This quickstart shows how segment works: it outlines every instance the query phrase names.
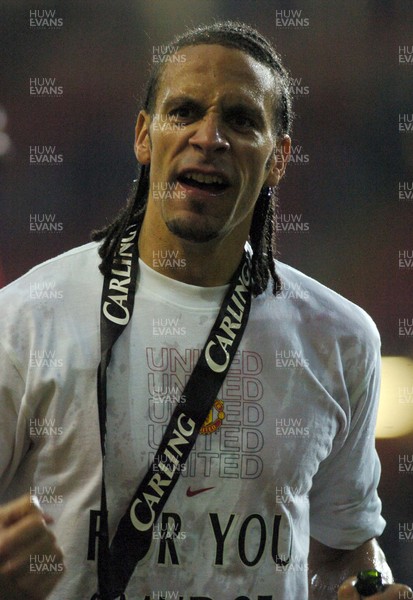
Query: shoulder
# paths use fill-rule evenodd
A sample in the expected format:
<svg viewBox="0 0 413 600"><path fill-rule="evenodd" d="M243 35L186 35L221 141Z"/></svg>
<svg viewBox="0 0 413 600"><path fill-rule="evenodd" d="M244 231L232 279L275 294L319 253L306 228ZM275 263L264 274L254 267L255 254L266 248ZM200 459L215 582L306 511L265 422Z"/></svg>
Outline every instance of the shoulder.
<svg viewBox="0 0 413 600"><path fill-rule="evenodd" d="M98 244L90 243L67 252L38 265L0 291L0 343L12 362L23 376L29 360L29 349L55 349L61 344L74 347L85 339L95 340L99 326L99 316L100 298L103 278L99 270L100 258L98 254Z"/></svg>
<svg viewBox="0 0 413 600"><path fill-rule="evenodd" d="M269 320L275 319L278 323L277 327L293 338L299 339L309 347L328 348L331 352L335 347L340 351L341 355L354 360L356 356L365 355L368 361L375 360L380 351L380 337L375 323L365 310L321 283L297 270L283 263L276 261L276 269L282 284L281 292L274 297L269 286L263 298L266 314Z"/></svg>
<svg viewBox="0 0 413 600"><path fill-rule="evenodd" d="M91 311L98 311L103 278L99 270L100 258L98 254L99 245L93 242L71 250L36 266L16 280L0 290L0 310L1 316L0 325L1 331L24 327L28 329L33 329L35 323L42 323L42 327L49 327L52 321L62 322L70 314L79 318L83 315L89 315Z"/></svg>
<svg viewBox="0 0 413 600"><path fill-rule="evenodd" d="M100 259L98 253L99 244L93 242L72 249L40 264L35 266L26 273L0 290L0 302L22 293L30 297L30 291L32 292L31 299L35 299L37 295L33 292L47 291L51 291L60 285L66 287L72 284L77 285L81 282L90 281L90 277L95 280L101 279L99 268Z"/></svg>
<svg viewBox="0 0 413 600"><path fill-rule="evenodd" d="M294 268L282 263L277 262L277 267L282 283L281 298L296 300L304 313L313 318L317 317L330 322L332 326L340 328L344 331L356 329L360 327L370 335L378 336L377 326L365 310L351 301L319 282Z"/></svg>

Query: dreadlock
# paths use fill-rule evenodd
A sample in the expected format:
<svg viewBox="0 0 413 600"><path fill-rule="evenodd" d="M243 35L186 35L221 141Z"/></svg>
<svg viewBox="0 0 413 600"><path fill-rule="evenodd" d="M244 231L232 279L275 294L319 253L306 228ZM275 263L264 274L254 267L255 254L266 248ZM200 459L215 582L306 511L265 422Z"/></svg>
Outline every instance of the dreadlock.
<svg viewBox="0 0 413 600"><path fill-rule="evenodd" d="M243 51L272 70L276 83L275 94L276 98L273 122L273 129L276 137L290 133L293 116L291 105L290 79L288 73L282 64L281 59L267 39L250 26L239 22L225 21L194 28L176 37L166 48L166 55L171 55L181 48L204 44L217 44ZM255 205L249 236L253 252L252 261L252 290L255 297L266 290L270 275L273 281L273 294L282 288L274 267L275 239L275 228L274 223L277 201L276 188L263 187ZM121 210L113 222L101 229L92 232L92 239L96 241L104 240L98 251L102 260L100 267L101 273L108 274L114 255L118 249L126 228L132 223L136 223L139 231L142 224L146 208L149 189L149 165L138 165L137 177L133 184L126 206ZM146 112L153 116L158 92L162 75L167 62L155 63L149 77L143 107Z"/></svg>

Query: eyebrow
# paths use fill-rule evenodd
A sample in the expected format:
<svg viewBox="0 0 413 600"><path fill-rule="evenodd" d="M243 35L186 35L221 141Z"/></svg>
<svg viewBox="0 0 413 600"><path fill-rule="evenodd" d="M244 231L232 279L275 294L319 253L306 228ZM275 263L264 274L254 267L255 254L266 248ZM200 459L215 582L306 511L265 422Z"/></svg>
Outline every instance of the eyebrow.
<svg viewBox="0 0 413 600"><path fill-rule="evenodd" d="M238 99L233 102L224 102L223 112L227 114L230 113L236 114L237 113L244 113L257 121L257 125L263 126L265 122L265 119L263 107L250 104L249 102L243 102ZM162 109L166 111L175 106L179 105L183 105L205 110L206 108L204 102L195 98L190 95L182 94L180 95L167 97L163 104L161 104Z"/></svg>
<svg viewBox="0 0 413 600"><path fill-rule="evenodd" d="M170 96L166 98L165 102L161 104L163 109L169 109L171 106L184 104L185 105L190 105L203 108L202 102L189 95L180 95L176 96Z"/></svg>

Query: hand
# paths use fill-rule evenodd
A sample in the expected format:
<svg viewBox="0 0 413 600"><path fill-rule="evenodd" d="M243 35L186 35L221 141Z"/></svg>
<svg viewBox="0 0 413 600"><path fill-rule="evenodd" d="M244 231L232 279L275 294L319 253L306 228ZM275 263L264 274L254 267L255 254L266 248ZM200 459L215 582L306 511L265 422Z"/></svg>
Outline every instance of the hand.
<svg viewBox="0 0 413 600"><path fill-rule="evenodd" d="M413 593L410 587L400 584L391 584L386 586L386 589L382 592L366 597L370 600L404 600L413 599ZM357 577L351 577L343 582L338 591L338 600L359 600L362 598L354 587Z"/></svg>
<svg viewBox="0 0 413 600"><path fill-rule="evenodd" d="M0 507L0 600L44 600L54 587L64 572L63 555L49 526L54 520L42 512L37 497L26 495Z"/></svg>

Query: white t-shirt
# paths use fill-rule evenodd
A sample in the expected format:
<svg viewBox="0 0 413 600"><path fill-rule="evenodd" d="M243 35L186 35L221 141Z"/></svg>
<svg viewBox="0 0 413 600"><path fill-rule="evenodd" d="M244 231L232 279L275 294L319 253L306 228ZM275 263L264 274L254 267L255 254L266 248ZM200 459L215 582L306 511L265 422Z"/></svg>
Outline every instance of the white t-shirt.
<svg viewBox="0 0 413 600"><path fill-rule="evenodd" d="M380 469L373 443L379 381L379 336L371 319L358 307L322 285L286 265L276 264L285 289L275 298L270 291L253 299L249 321L239 348L215 404L154 531L151 549L135 571L127 590L127 600L162 598L217 600L289 600L307 597L307 561L310 536L333 548L353 549L385 528L376 491ZM96 560L86 560L95 545L88 528L100 506L101 460L95 373L100 360L99 329L102 280L95 242L68 252L37 267L0 292L0 351L1 417L0 496L4 502L30 490L38 495L45 510L55 518L55 533L64 550L67 573L51 595L52 600L88 600L96 590ZM108 372L108 418L106 480L111 535L150 464L172 412L218 313L227 286L203 289L166 278L140 262L134 317L115 344Z"/></svg>

